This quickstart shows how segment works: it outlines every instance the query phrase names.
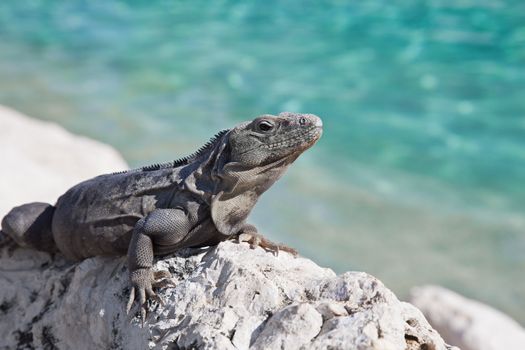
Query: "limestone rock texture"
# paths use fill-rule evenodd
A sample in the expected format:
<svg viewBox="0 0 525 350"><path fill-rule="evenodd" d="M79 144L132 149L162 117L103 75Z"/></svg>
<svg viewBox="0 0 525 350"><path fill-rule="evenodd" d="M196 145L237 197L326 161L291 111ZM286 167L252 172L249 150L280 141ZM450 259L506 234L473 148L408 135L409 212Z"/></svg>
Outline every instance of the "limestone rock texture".
<svg viewBox="0 0 525 350"><path fill-rule="evenodd" d="M320 267L310 260L285 253L276 256L259 248L251 249L247 243L223 242L217 246L204 249L187 249L156 262L155 269L171 271L176 286L158 290L165 305L151 304L144 327L133 312L128 317L124 311L128 295L127 272L124 258L98 257L71 264L56 256L8 245L0 250L0 348L13 349L35 348L52 349L74 349L81 344L84 349L354 349L400 350L409 349L449 349L436 331L431 328L420 311L410 304L402 302L377 279L363 272L348 272L338 276L332 270Z"/></svg>
<svg viewBox="0 0 525 350"><path fill-rule="evenodd" d="M60 195L70 187L79 182L103 173L127 169L127 165L119 153L111 147L97 141L81 136L74 135L57 124L33 119L0 104L0 157L2 168L0 179L0 217L4 216L12 207L28 202L41 201L53 204Z"/></svg>
<svg viewBox="0 0 525 350"><path fill-rule="evenodd" d="M490 350L525 349L525 330L513 319L499 311L487 305L465 297L445 288L438 286L422 286L411 289L411 302L421 309L430 322L447 341L459 346L464 350Z"/></svg>

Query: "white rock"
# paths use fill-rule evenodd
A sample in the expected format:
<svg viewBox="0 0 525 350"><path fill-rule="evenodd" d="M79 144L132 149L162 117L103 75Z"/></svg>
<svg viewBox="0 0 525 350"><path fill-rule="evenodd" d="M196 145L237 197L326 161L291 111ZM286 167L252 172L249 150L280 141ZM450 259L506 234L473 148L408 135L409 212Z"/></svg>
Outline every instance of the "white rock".
<svg viewBox="0 0 525 350"><path fill-rule="evenodd" d="M295 303L290 306L285 307L270 317L261 333L258 335L256 340L252 346L253 349L298 349L305 345L309 345L313 339L317 336L320 331L323 324L323 320L321 315L312 304L306 303Z"/></svg>
<svg viewBox="0 0 525 350"><path fill-rule="evenodd" d="M73 185L83 180L105 173L126 169L127 165L119 153L109 146L82 136L73 135L57 124L32 119L6 107L0 105L0 156L2 167L0 186L0 217L2 217L14 206L29 202L38 201L48 202L53 204L60 195Z"/></svg>
<svg viewBox="0 0 525 350"><path fill-rule="evenodd" d="M492 350L525 349L525 330L515 321L501 312L479 302L464 297L443 287L435 286L424 286L411 289L411 302L421 309L430 322L449 343L460 346L464 350Z"/></svg>
<svg viewBox="0 0 525 350"><path fill-rule="evenodd" d="M331 270L319 267L310 260L283 253L276 257L260 249L251 250L246 243L223 242L216 247L198 250L183 250L179 254L158 261L156 269L169 269L177 281L177 287L159 290L166 306L159 306L151 312L143 329L136 318L130 322L124 311L128 294L125 258L93 258L71 265L61 258L20 248L4 247L0 252L0 348L15 348L30 345L38 348L54 346L59 349L75 348L80 344L87 349L113 348L140 349L196 348L201 349L371 349L384 350L427 349L446 350L447 346L416 308L400 301L377 279L362 272L349 272L337 277Z"/></svg>

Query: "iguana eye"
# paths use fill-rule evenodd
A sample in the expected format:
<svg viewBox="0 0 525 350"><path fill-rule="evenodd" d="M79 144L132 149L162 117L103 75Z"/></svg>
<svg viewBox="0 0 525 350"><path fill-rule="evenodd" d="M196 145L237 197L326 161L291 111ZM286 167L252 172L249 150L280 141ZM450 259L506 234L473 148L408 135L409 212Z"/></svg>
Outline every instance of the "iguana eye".
<svg viewBox="0 0 525 350"><path fill-rule="evenodd" d="M306 123L306 118L302 117L299 119L299 124L301 125L305 125Z"/></svg>
<svg viewBox="0 0 525 350"><path fill-rule="evenodd" d="M258 128L260 131L267 132L273 129L274 125L273 123L267 120L263 120L258 124Z"/></svg>

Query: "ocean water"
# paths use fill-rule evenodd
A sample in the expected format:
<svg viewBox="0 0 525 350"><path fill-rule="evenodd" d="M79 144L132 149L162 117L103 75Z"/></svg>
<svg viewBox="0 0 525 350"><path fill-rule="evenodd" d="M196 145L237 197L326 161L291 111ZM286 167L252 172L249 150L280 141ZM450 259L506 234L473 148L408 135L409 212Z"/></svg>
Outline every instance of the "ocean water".
<svg viewBox="0 0 525 350"><path fill-rule="evenodd" d="M40 119L56 121L68 129L115 145L133 167L187 155L219 130L260 114L293 111L316 113L324 119L325 131L322 140L295 163L286 176L262 198L251 216L262 232L271 238L294 246L303 254L340 272L354 268L376 275L403 298L411 286L426 283L440 284L500 308L525 324L525 2L475 0L323 1L200 1L182 2L166 1L108 2L23 0L0 2L0 102Z"/></svg>

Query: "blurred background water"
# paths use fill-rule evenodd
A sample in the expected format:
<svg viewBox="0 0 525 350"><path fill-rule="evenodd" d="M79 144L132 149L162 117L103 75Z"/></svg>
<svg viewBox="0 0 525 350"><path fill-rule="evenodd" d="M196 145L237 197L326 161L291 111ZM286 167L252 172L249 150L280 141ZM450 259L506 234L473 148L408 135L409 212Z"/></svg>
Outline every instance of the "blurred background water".
<svg viewBox="0 0 525 350"><path fill-rule="evenodd" d="M525 3L521 0L491 1L484 0L314 1L196 1L186 2L164 1L108 2L32 0L0 2L0 102L35 117L58 122L70 130L115 145L132 166L170 160L192 152L217 131L260 114L293 111L316 113L323 118L326 130L321 141L296 162L287 175L262 198L251 217L266 236L296 247L301 253L340 272L351 269L373 273L403 297L413 284L437 283L493 305L525 323L525 85Z"/></svg>

